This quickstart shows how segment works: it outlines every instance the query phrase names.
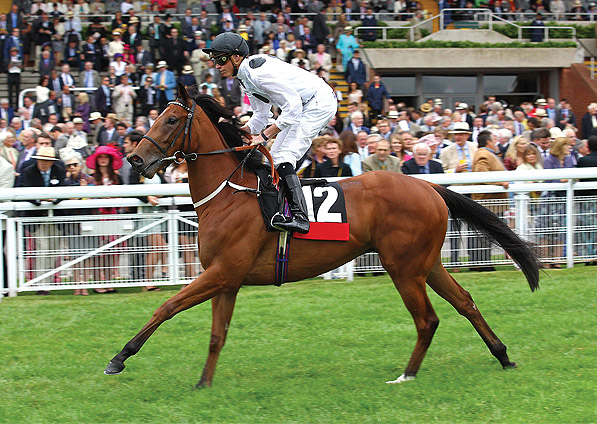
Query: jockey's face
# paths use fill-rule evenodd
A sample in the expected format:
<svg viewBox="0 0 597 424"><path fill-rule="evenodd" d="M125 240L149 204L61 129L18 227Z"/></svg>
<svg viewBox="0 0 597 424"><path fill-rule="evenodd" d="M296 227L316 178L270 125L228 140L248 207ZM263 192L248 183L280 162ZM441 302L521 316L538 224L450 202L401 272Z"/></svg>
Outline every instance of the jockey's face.
<svg viewBox="0 0 597 424"><path fill-rule="evenodd" d="M233 75L234 71L234 64L239 65L242 60L242 57L238 55L231 55L227 61L223 65L218 61L214 61L216 69L220 71L222 78L226 78Z"/></svg>

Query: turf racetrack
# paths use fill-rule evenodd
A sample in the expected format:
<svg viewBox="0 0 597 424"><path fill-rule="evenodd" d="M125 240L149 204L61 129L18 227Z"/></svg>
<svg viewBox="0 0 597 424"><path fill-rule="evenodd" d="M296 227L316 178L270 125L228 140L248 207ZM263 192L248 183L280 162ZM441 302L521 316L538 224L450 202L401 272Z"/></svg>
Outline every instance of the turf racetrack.
<svg viewBox="0 0 597 424"><path fill-rule="evenodd" d="M454 274L471 294L490 325L507 346L510 357L520 368L504 372L471 326L452 307L433 293L429 294L441 322L416 380L393 386L383 383L400 375L412 351L416 335L412 321L388 277L359 278L353 283L313 280L276 287L242 288L227 341L221 355L212 389L194 390L206 357L211 323L210 301L183 313L162 325L137 355L129 359L123 375L106 376L102 373L109 360L146 323L155 308L176 292L169 290L144 294L133 288L113 295L71 296L72 291L44 297L28 295L3 300L0 304L0 423L362 423L370 422L407 423L588 423L597 421L595 398L597 361L595 329L597 325L595 267L580 267L573 270L555 270L542 277L540 291L531 293L521 273L513 271Z"/></svg>

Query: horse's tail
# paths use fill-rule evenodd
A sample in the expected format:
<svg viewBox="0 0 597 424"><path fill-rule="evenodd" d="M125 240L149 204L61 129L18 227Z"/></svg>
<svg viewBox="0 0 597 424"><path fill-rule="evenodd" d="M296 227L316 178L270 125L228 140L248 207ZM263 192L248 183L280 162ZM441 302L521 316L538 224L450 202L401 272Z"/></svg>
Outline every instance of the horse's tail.
<svg viewBox="0 0 597 424"><path fill-rule="evenodd" d="M537 252L530 243L523 240L517 235L498 217L491 211L465 196L440 185L429 183L443 199L446 204L453 219L463 221L488 238L492 243L500 246L507 252L523 271L532 291L536 290L539 286L539 270L541 266Z"/></svg>

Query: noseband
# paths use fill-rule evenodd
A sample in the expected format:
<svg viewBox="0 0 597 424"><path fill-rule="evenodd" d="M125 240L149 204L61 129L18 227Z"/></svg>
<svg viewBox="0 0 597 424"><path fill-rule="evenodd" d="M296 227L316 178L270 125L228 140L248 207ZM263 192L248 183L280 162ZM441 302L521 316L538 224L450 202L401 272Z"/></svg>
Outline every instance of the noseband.
<svg viewBox="0 0 597 424"><path fill-rule="evenodd" d="M191 108L179 102L175 101L169 102L166 106L176 105L181 107L188 112L185 125L180 128L171 142L165 149L161 147L159 143L149 136L144 134L142 138L149 140L164 156L163 158L159 159L160 162L167 161L174 161L180 164L181 163L188 159L193 160L197 160L197 154L195 153L188 154L184 153L184 149L185 141L187 141L187 152L191 147L191 130L196 106L196 102L193 100ZM182 141L181 149L176 151L172 156L168 156L167 151L174 146L184 128L184 135ZM144 171L154 164L154 162L144 169Z"/></svg>

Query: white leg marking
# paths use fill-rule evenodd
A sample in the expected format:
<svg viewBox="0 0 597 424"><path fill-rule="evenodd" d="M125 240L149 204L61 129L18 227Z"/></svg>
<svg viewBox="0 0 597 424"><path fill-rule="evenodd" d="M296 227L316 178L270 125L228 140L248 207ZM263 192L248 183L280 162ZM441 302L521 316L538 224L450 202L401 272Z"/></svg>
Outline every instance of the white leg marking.
<svg viewBox="0 0 597 424"><path fill-rule="evenodd" d="M408 381L414 380L416 378L413 376L406 376L403 374L400 376L395 380L391 381L387 381L386 384L396 384Z"/></svg>

